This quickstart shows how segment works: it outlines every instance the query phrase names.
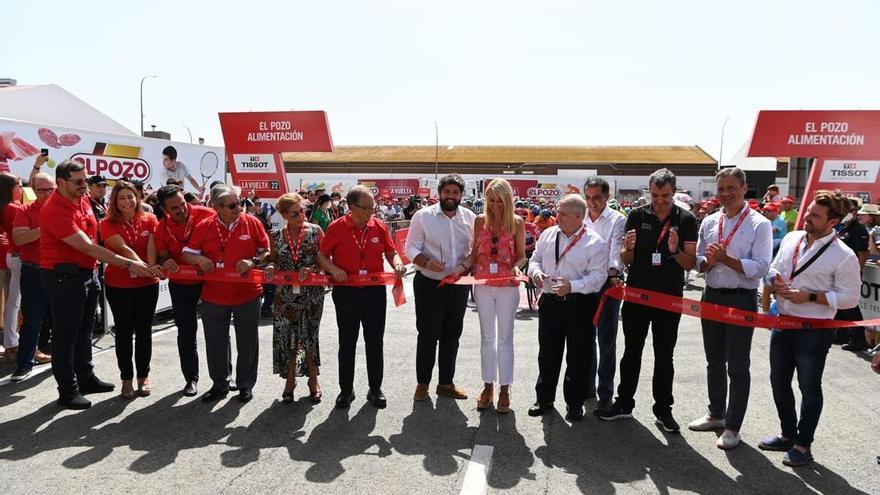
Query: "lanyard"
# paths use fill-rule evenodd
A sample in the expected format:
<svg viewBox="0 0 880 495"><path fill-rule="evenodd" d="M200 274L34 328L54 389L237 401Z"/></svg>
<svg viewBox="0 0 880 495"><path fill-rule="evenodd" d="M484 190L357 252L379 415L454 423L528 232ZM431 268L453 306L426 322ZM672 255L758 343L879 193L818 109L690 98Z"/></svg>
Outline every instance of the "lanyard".
<svg viewBox="0 0 880 495"><path fill-rule="evenodd" d="M239 217L231 228L226 228L225 225L222 225L218 217L215 221L215 226L219 239L221 255L222 256L225 250L226 245L230 238L241 222L241 217ZM224 231L226 232L224 236Z"/></svg>
<svg viewBox="0 0 880 495"><path fill-rule="evenodd" d="M135 245L138 239L139 224L140 222L135 217L130 221L122 221L122 236L127 246L135 250Z"/></svg>
<svg viewBox="0 0 880 495"><path fill-rule="evenodd" d="M359 250L360 254L360 266L362 269L366 267L365 266L366 236L369 230L369 225L366 225L361 235L360 239L356 236L353 228L351 231L352 236Z"/></svg>
<svg viewBox="0 0 880 495"><path fill-rule="evenodd" d="M789 280L792 281L793 279L807 268L823 254L837 239L834 236L829 242L824 245L799 269L795 270L798 260L801 243L806 239L807 235L805 234L798 242L793 253L792 264L792 272Z"/></svg>
<svg viewBox="0 0 880 495"><path fill-rule="evenodd" d="M663 239L670 227L671 222L671 218L666 221L666 222L661 231L656 244L656 252L659 252L659 247Z"/></svg>
<svg viewBox="0 0 880 495"><path fill-rule="evenodd" d="M730 233L727 239L723 239L723 226L725 214L722 212L720 216L718 227L718 241L723 247L727 247L730 243L734 235L737 231L740 226L743 222L749 211L748 205L744 205L743 208L744 210L739 219Z"/></svg>
<svg viewBox="0 0 880 495"><path fill-rule="evenodd" d="M561 234L561 230L558 231L556 237L556 247L555 251L556 259L556 268L558 269L559 262L562 260L565 255L569 252L571 248L575 246L584 235L587 230L586 226L582 226L582 227L576 235L569 243L560 255L559 250L559 235Z"/></svg>
<svg viewBox="0 0 880 495"><path fill-rule="evenodd" d="M169 218L165 226L168 237L181 245L188 243L191 235L192 220L192 215L190 214L187 218L187 222L184 231L184 235L182 239L179 239L173 234L170 226L173 221Z"/></svg>
<svg viewBox="0 0 880 495"><path fill-rule="evenodd" d="M305 235L306 230L304 226L301 226L299 230L297 242L294 246L290 232L290 225L288 224L287 228L284 230L290 250L293 263L293 265L295 268L298 264L300 256L300 249L302 245Z"/></svg>

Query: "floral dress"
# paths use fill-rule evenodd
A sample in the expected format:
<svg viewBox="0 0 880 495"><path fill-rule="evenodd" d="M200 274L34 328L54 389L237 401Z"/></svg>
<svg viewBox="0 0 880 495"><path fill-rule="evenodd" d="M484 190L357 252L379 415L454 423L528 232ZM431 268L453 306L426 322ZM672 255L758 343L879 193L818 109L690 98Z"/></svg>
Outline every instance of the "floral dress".
<svg viewBox="0 0 880 495"><path fill-rule="evenodd" d="M295 356L296 376L308 376L305 355L308 351L316 368L320 367L319 346L319 327L322 316L325 292L323 286L301 286L298 295L290 285L279 285L276 290L273 308L273 372L286 378L288 361ZM319 227L313 224L303 223L305 232L300 249L299 258L295 265L289 243L286 226L271 233L272 249L275 252L277 271L298 271L302 267L313 267L317 265L317 255L319 247ZM290 234L290 241L297 242L297 232Z"/></svg>

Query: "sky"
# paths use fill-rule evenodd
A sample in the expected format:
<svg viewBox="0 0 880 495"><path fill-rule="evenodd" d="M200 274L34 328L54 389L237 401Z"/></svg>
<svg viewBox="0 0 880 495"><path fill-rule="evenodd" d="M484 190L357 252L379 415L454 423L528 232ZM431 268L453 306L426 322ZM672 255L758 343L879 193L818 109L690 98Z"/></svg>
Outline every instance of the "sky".
<svg viewBox="0 0 880 495"><path fill-rule="evenodd" d="M174 140L190 141L185 125L210 145L222 145L218 111L326 110L335 145L434 145L436 120L442 145L698 145L717 159L724 126L724 157L729 157L749 138L759 109L880 109L880 64L875 63L880 43L880 3L875 0L796 1L740 0L736 2L678 1L442 1L152 1L148 2L0 0L4 45L0 76L16 78L21 85L56 83L137 133L139 129L139 83L144 75L158 76L144 81L144 123L171 133Z"/></svg>

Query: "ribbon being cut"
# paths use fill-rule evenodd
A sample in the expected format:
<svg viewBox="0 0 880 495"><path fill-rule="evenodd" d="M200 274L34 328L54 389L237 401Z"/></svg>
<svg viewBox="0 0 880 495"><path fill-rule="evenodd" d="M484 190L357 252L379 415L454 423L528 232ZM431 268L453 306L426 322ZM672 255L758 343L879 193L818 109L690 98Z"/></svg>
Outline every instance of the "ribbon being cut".
<svg viewBox="0 0 880 495"><path fill-rule="evenodd" d="M595 326L598 322L598 316L601 312L606 296L627 302L638 304L732 325L783 330L826 329L880 325L880 319L857 321L847 321L803 318L786 316L776 316L751 312L725 306L675 296L634 287L622 286L606 290L601 299L593 320Z"/></svg>

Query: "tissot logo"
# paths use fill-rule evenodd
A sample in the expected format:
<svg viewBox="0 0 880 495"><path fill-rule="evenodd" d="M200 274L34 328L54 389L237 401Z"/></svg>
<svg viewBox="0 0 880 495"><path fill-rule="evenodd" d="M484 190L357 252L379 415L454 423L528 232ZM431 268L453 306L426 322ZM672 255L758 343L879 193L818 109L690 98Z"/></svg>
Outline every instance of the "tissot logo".
<svg viewBox="0 0 880 495"><path fill-rule="evenodd" d="M233 159L236 168L236 172L241 173L256 173L265 174L276 173L277 169L274 154L234 154Z"/></svg>
<svg viewBox="0 0 880 495"><path fill-rule="evenodd" d="M878 176L878 170L880 170L880 161L858 161L828 160L824 162L820 176L819 182L862 183L876 183Z"/></svg>

